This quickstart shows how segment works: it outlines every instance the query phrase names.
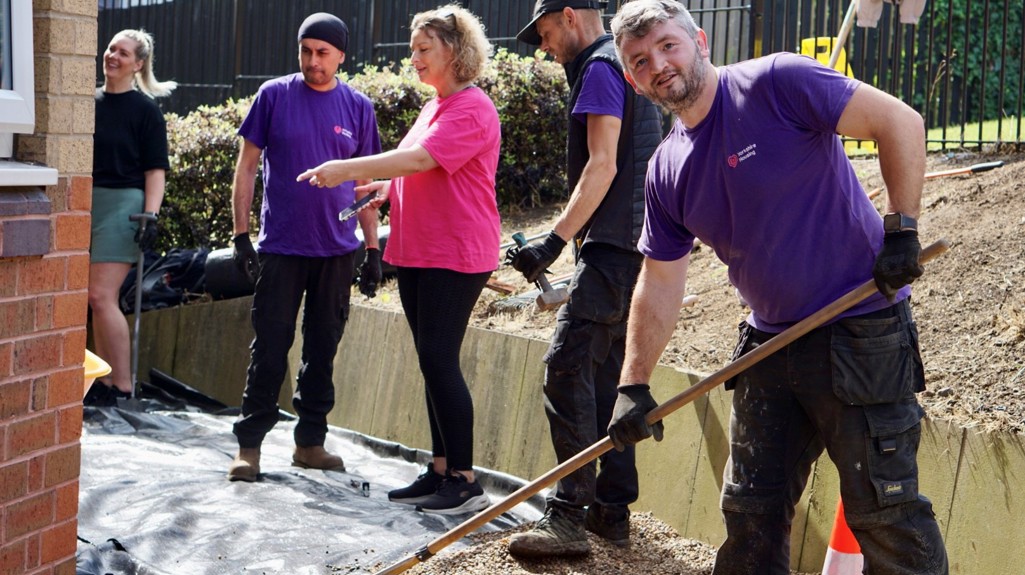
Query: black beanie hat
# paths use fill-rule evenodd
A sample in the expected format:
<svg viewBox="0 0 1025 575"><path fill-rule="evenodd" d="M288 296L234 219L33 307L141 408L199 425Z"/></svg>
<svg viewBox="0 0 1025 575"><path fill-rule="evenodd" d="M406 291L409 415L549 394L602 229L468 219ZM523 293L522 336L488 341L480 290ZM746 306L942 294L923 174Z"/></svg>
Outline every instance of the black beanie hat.
<svg viewBox="0 0 1025 575"><path fill-rule="evenodd" d="M331 44L343 52L347 50L348 32L347 26L341 19L329 13L319 12L308 16L299 27L297 41L307 38L321 40Z"/></svg>

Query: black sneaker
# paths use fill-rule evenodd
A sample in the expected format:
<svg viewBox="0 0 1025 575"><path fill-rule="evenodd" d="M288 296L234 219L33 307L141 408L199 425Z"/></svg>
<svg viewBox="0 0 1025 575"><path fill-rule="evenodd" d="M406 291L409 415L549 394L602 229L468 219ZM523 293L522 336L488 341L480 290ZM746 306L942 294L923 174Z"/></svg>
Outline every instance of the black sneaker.
<svg viewBox="0 0 1025 575"><path fill-rule="evenodd" d="M490 500L478 482L469 483L463 475L455 474L445 476L434 494L427 498L417 506L417 510L429 513L444 514L457 514L477 512L487 508L490 504Z"/></svg>
<svg viewBox="0 0 1025 575"><path fill-rule="evenodd" d="M413 483L403 488L396 489L388 492L388 499L393 502L409 504L418 504L424 501L435 493L443 481L444 477L434 471L433 462L428 462L426 471L419 475Z"/></svg>
<svg viewBox="0 0 1025 575"><path fill-rule="evenodd" d="M588 507L584 523L586 530L596 534L612 544L621 547L629 546L629 508L617 506L604 506L596 501Z"/></svg>

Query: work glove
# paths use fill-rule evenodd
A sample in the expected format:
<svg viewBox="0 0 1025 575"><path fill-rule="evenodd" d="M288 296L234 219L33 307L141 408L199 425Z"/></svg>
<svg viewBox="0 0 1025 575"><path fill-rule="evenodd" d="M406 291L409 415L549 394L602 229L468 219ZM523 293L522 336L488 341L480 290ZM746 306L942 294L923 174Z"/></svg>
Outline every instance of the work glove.
<svg viewBox="0 0 1025 575"><path fill-rule="evenodd" d="M646 414L659 405L650 394L649 384L631 384L618 387L619 393L608 429L608 434L617 451L623 451L627 445L632 445L646 438L654 436L656 441L661 441L663 437L664 426L661 420L650 425L645 421Z"/></svg>
<svg viewBox="0 0 1025 575"><path fill-rule="evenodd" d="M923 274L924 270L919 261L921 248L916 230L893 232L884 235L883 247L876 259L873 269L873 275L877 288L888 300L892 302L899 289L911 283Z"/></svg>
<svg viewBox="0 0 1025 575"><path fill-rule="evenodd" d="M543 240L529 244L518 249L512 256L510 262L514 269L523 273L527 281L535 282L538 278L559 256L567 243L552 230Z"/></svg>
<svg viewBox="0 0 1025 575"><path fill-rule="evenodd" d="M257 253L250 240L248 232L244 232L235 236L232 241L234 245L232 256L233 261L238 269L247 279L250 283L255 284L260 271L260 266Z"/></svg>
<svg viewBox="0 0 1025 575"><path fill-rule="evenodd" d="M158 228L155 213L149 212L148 215L152 216L152 219L139 221L139 226L134 236L134 240L138 245L141 251L145 252L153 249L156 243L158 232Z"/></svg>
<svg viewBox="0 0 1025 575"><path fill-rule="evenodd" d="M380 250L376 248L367 248L364 260L359 269L359 276L358 281L360 293L369 298L375 297L377 288L382 279L381 256Z"/></svg>

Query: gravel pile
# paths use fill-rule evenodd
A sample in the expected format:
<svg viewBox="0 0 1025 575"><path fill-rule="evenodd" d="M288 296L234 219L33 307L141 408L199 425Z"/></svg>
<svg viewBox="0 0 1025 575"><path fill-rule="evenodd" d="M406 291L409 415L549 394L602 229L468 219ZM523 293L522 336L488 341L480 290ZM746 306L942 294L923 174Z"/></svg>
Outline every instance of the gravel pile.
<svg viewBox="0 0 1025 575"><path fill-rule="evenodd" d="M674 529L647 513L634 513L631 518L631 545L627 548L619 548L606 543L596 536L589 534L592 550L589 556L570 559L521 560L510 556L507 550L509 537L514 533L530 528L532 524L514 530L470 535L472 546L449 552L444 550L437 556L406 571L413 575L501 574L507 575L707 575L711 573L715 552L714 548L699 542L682 538Z"/></svg>

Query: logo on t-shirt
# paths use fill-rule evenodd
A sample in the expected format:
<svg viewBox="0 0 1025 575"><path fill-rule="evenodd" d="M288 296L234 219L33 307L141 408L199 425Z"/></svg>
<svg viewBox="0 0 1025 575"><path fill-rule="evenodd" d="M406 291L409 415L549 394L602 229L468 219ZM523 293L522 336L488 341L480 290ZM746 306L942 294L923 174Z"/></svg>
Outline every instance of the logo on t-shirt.
<svg viewBox="0 0 1025 575"><path fill-rule="evenodd" d="M352 132L349 130L342 127L336 124L333 129L336 134L343 135L349 138L352 138Z"/></svg>
<svg viewBox="0 0 1025 575"><path fill-rule="evenodd" d="M732 168L736 168L739 164L747 159L756 155L756 150L757 144L751 144L738 152L730 155L727 159L727 164Z"/></svg>

